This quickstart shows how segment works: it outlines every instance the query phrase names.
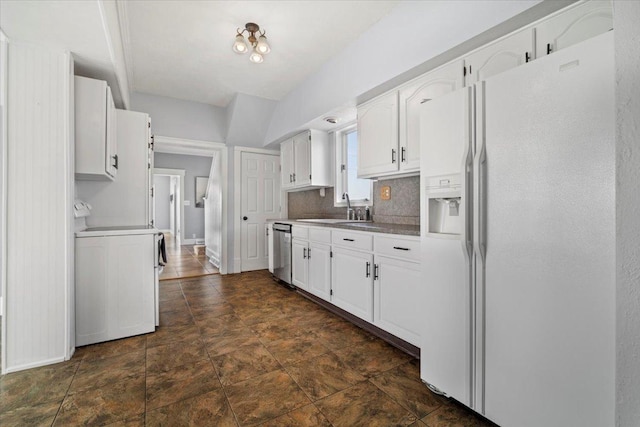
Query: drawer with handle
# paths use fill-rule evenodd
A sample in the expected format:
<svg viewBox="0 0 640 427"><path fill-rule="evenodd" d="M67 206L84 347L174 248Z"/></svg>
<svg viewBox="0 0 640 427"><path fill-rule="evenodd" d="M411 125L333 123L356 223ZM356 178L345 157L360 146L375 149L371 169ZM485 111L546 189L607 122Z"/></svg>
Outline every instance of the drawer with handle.
<svg viewBox="0 0 640 427"><path fill-rule="evenodd" d="M419 261L420 257L420 240L418 237L412 238L389 236L375 235L374 240L374 250L376 254L384 255L401 258L407 260Z"/></svg>
<svg viewBox="0 0 640 427"><path fill-rule="evenodd" d="M336 229L333 229L332 234L332 244L355 249L367 251L372 251L373 247L373 236L369 233L345 231Z"/></svg>

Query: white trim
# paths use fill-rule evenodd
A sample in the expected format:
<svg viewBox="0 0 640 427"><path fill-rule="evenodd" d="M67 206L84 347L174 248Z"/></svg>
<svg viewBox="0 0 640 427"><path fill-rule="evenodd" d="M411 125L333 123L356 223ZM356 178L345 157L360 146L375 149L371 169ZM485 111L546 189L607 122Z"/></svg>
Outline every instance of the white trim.
<svg viewBox="0 0 640 427"><path fill-rule="evenodd" d="M20 365L9 368L2 374L12 373L34 368L63 362L69 359L61 358L53 358L51 359L43 360L33 363Z"/></svg>
<svg viewBox="0 0 640 427"><path fill-rule="evenodd" d="M127 78L131 92L135 91L133 64L133 58L131 50L128 13L127 2L122 0L116 0L116 6L118 18L118 23L123 51L125 71L126 71Z"/></svg>
<svg viewBox="0 0 640 427"><path fill-rule="evenodd" d="M122 36L122 27L120 24L120 18L116 5L113 4L106 6L111 8L116 7L116 8L111 10L117 15L118 23L117 41L113 39L109 24L108 14L105 10L106 3L103 1L98 1L98 7L106 43L114 73L115 79L117 84L120 97L124 109L129 109L130 105L130 97L129 78L125 63L124 66L125 71L124 76L119 70L118 63L120 62L117 57L115 47L119 44L122 49L123 47ZM122 52L123 59L124 61L124 52Z"/></svg>
<svg viewBox="0 0 640 427"><path fill-rule="evenodd" d="M154 138L154 152L157 153L180 154L206 156L213 156L215 152L224 150L228 147L223 143L210 141L194 140L156 135Z"/></svg>
<svg viewBox="0 0 640 427"><path fill-rule="evenodd" d="M2 316L4 307L3 304L3 298L4 297L0 296L0 316Z"/></svg>
<svg viewBox="0 0 640 427"><path fill-rule="evenodd" d="M191 238L193 239L183 239L181 245L194 245L198 244L197 241L199 239L195 238Z"/></svg>
<svg viewBox="0 0 640 427"><path fill-rule="evenodd" d="M334 207L347 207L346 200L342 202L342 194L345 188L345 182L348 178L347 177L348 170L342 171L341 168L342 163L346 164L345 158L347 151L345 136L350 133L357 132L357 122L352 121L331 132L331 137L333 142L334 182L334 198L333 203ZM373 206L373 201L374 197L373 190L373 180L369 180L369 189L370 199L355 199L350 201L351 207ZM394 178L398 175L393 175Z"/></svg>
<svg viewBox="0 0 640 427"><path fill-rule="evenodd" d="M208 258L209 263L210 263L220 270L221 270L220 265L220 260L219 258L215 256L214 252L209 248L205 248L205 253Z"/></svg>

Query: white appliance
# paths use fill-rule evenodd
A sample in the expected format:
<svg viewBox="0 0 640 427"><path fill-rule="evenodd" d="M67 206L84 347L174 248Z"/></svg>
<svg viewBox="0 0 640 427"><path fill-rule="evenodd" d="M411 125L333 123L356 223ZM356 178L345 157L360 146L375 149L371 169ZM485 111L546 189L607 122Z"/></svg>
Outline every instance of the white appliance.
<svg viewBox="0 0 640 427"><path fill-rule="evenodd" d="M152 332L158 324L158 276L159 272L158 247L158 230L152 226L146 225L97 227L86 228L85 219L89 214L90 204L77 200L74 204L76 234L75 281L76 345L80 346Z"/></svg>
<svg viewBox="0 0 640 427"><path fill-rule="evenodd" d="M613 32L609 32L426 103L421 113L422 257L425 286L421 357L421 378L431 387L467 405L502 426L602 426L614 424L615 368L615 268L614 93Z"/></svg>

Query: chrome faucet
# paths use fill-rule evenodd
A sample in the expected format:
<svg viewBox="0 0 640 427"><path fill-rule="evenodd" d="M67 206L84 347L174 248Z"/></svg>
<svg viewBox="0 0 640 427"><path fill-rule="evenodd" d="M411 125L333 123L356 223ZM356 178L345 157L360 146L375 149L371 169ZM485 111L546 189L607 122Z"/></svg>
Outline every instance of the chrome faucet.
<svg viewBox="0 0 640 427"><path fill-rule="evenodd" d="M352 208L351 209L350 201L348 193L344 192L342 196L343 201L345 198L347 202L347 219L352 221L354 212Z"/></svg>

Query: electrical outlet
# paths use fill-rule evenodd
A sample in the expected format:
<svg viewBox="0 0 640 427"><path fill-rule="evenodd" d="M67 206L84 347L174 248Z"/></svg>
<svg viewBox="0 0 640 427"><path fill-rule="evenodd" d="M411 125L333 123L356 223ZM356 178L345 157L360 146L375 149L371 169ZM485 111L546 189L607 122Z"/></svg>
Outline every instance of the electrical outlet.
<svg viewBox="0 0 640 427"><path fill-rule="evenodd" d="M390 200L390 186L384 186L380 188L380 194L381 200Z"/></svg>

